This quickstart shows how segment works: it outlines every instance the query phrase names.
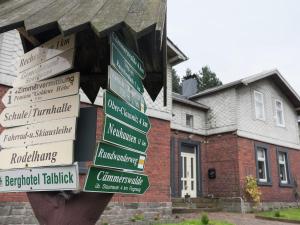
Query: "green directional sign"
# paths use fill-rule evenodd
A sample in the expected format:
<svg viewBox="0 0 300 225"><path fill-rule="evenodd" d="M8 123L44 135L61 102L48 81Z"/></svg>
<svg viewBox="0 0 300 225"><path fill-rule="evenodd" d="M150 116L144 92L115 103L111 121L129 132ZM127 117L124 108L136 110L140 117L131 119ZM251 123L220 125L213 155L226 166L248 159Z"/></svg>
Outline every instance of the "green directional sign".
<svg viewBox="0 0 300 225"><path fill-rule="evenodd" d="M138 153L115 146L102 142L100 142L98 146L94 162L94 165L97 166L108 167L118 169L123 169L139 171L143 171L144 169L144 165L146 157L146 155Z"/></svg>
<svg viewBox="0 0 300 225"><path fill-rule="evenodd" d="M145 153L147 149L148 145L148 142L147 137L145 133L142 133L108 116L107 117L106 115L105 120L103 135L103 140L110 143L133 150L143 153Z"/></svg>
<svg viewBox="0 0 300 225"><path fill-rule="evenodd" d="M148 132L151 126L148 116L136 109L127 104L123 101L112 94L110 92L106 91L104 95L104 107L105 113L124 122L129 125L144 132Z"/></svg>
<svg viewBox="0 0 300 225"><path fill-rule="evenodd" d="M147 176L145 175L133 173L124 172L108 169L101 168L91 167L88 174L85 184L84 191L87 192L115 193L132 194L143 194L148 189L149 185L149 181Z"/></svg>
<svg viewBox="0 0 300 225"><path fill-rule="evenodd" d="M120 75L113 69L109 66L108 69L109 78L108 81L108 86L109 90L110 90L122 99L137 109L143 112L145 112L147 108L146 105L145 101L142 95L130 85L128 81Z"/></svg>
<svg viewBox="0 0 300 225"><path fill-rule="evenodd" d="M118 54L126 60L126 64L129 64L132 68L132 69L136 71L137 75L141 78L144 79L145 77L144 65L141 59L131 50L121 42L115 33L112 33L111 36L111 46L114 46L119 53Z"/></svg>
<svg viewBox="0 0 300 225"><path fill-rule="evenodd" d="M128 82L141 93L145 92L144 91L143 84L141 79L136 72L129 63L120 52L116 46L117 45L112 44L111 47L111 64L121 75L125 77Z"/></svg>

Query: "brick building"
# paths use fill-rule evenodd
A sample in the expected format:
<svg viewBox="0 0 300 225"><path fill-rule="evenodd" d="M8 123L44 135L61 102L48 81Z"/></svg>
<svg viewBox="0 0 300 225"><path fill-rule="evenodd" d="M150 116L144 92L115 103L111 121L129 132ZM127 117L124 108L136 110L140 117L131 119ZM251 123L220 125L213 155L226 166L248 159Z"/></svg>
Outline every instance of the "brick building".
<svg viewBox="0 0 300 225"><path fill-rule="evenodd" d="M298 117L300 113L300 98L277 70L268 71L215 88L198 93L194 93L195 87L192 80L185 88L184 95L172 93L172 86L171 67L187 59L185 55L168 39L168 63L167 90L162 89L154 102L146 91L144 97L148 106L147 114L151 117L152 128L149 135L150 146L144 172L149 176L151 187L143 196L131 196L115 195L101 221L113 221L117 224L124 220L129 221L132 216L142 212L146 219L151 218L168 216L171 212L172 204L170 199L178 197L182 198L187 194L192 197L203 197L238 198L243 196L243 182L246 175L254 175L257 179L262 192L262 200L268 204L288 202L295 202L295 181L299 179L300 165L296 162L300 160L300 147ZM16 31L11 31L0 35L0 98L11 85L15 75L15 60L22 52L21 43ZM0 208L5 211L4 216L0 220L14 220L15 216L11 212L18 212L23 222L31 218L31 211L25 194L0 194ZM98 110L97 127L97 140L99 140L102 132L103 114L102 108L104 91L100 88L95 104ZM84 107L90 106L90 102L81 90L81 100ZM166 106L163 99L167 100ZM212 175L209 179L208 172Z"/></svg>

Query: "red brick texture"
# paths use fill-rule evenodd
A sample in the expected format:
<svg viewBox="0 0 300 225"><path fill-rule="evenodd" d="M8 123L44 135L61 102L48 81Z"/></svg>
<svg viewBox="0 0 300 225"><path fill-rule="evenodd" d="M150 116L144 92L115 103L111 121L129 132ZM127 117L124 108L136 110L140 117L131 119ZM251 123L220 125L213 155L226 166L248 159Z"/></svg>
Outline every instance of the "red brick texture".
<svg viewBox="0 0 300 225"><path fill-rule="evenodd" d="M293 187L281 187L279 184L278 162L277 159L276 146L268 143L268 151L270 167L270 174L272 181L272 186L259 186L262 193L262 201L267 202L286 202L295 201L294 192ZM254 146L255 142L254 140L238 137L239 155L239 165L241 189L242 189L244 177L248 175L252 175L256 177L256 167L255 150ZM293 178L297 179L297 183L300 184L300 177L299 173L300 169L300 151L292 149L285 149L288 151L290 172L293 180Z"/></svg>
<svg viewBox="0 0 300 225"><path fill-rule="evenodd" d="M153 118L150 118L152 128L149 132L148 136L149 146L147 153L147 157L145 165L145 174L149 176L150 187L147 192L143 195L138 196L136 195L115 195L112 201L129 202L171 202L170 195L170 137L171 131L170 127L170 123L171 122ZM16 202L20 202L29 201L24 193L0 193L0 201L5 202L9 201ZM104 119L104 114L102 108L98 106L97 113L97 127L96 136L98 142L101 139ZM2 98L8 88L0 85L0 100ZM4 105L0 102L0 111L3 111ZM82 104L82 107L88 107L88 104ZM0 131L4 130L0 126ZM83 177L81 177L81 184L83 180Z"/></svg>

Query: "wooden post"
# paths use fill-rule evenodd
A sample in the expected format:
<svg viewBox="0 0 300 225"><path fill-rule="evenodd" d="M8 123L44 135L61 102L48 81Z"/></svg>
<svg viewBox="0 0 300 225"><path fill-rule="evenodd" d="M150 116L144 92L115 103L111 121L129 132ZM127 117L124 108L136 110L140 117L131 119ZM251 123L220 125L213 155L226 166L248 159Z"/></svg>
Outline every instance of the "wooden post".
<svg viewBox="0 0 300 225"><path fill-rule="evenodd" d="M78 194L69 193L65 197L62 192L31 192L26 194L27 195L39 224L48 225L95 225L101 215L111 199L114 194L90 193L86 192L82 192Z"/></svg>

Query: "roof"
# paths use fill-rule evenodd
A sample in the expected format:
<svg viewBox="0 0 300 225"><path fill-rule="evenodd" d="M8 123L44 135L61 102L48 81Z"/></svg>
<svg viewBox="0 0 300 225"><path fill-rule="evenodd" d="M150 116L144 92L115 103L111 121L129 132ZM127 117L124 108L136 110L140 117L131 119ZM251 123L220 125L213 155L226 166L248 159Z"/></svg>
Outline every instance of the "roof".
<svg viewBox="0 0 300 225"><path fill-rule="evenodd" d="M265 71L242 79L229 83L216 87L205 90L189 97L189 99L194 99L208 95L227 89L235 87L241 85L247 85L256 81L268 78L271 78L275 83L275 84L279 86L281 90L288 98L292 103L298 112L299 110L300 112L300 98L296 91L294 90L277 69L272 69L274 70Z"/></svg>
<svg viewBox="0 0 300 225"><path fill-rule="evenodd" d="M147 75L143 83L153 101L160 92L162 87L166 85L167 44L166 31L166 16L167 0L161 0L55 0L0 0L0 33L14 29L18 29L21 35L24 51L26 52L58 35L68 35L76 33L76 55L74 68L81 73L81 77L80 86L91 101L94 102L100 87L106 88L107 80L107 66L109 63L109 56L110 52L108 36L114 30L128 47L134 51L144 62L145 71Z"/></svg>
<svg viewBox="0 0 300 225"><path fill-rule="evenodd" d="M181 95L177 93L174 93L173 91L172 96L173 101L177 102L193 107L201 109L206 111L207 109L208 111L209 107L205 105L200 103L194 102Z"/></svg>
<svg viewBox="0 0 300 225"><path fill-rule="evenodd" d="M168 58L168 62L173 66L174 66L184 61L188 60L188 58L173 42L168 38L167 39L168 53L167 51Z"/></svg>

